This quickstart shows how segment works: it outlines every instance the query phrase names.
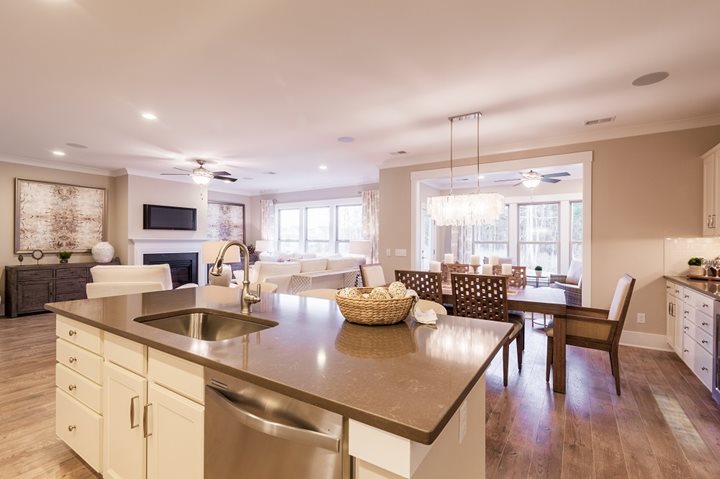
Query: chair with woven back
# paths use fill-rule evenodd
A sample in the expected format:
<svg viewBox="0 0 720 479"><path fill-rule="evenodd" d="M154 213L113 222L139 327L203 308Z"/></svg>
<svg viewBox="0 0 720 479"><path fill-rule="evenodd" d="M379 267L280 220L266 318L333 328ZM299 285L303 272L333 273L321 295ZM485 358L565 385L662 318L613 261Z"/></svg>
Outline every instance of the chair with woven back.
<svg viewBox="0 0 720 479"><path fill-rule="evenodd" d="M395 270L395 280L403 283L407 288L415 291L420 299L427 300L442 304L442 273L436 272L401 270Z"/></svg>
<svg viewBox="0 0 720 479"><path fill-rule="evenodd" d="M568 306L566 312L566 344L581 347L605 351L609 353L612 373L614 377L617 395L621 394L620 385L619 342L636 280L631 276L625 274L617 283L611 306L608 310L572 306ZM550 370L553 365L553 325L551 324L546 328L547 340L546 381L549 381Z"/></svg>
<svg viewBox="0 0 720 479"><path fill-rule="evenodd" d="M512 341L516 341L518 369L521 373L524 344L524 319L508 313L507 290L508 278L503 276L467 274L457 273L451 275L454 315L489 320L508 322L513 325L510 335L503 346L503 384L507 388L508 380L509 356L509 346Z"/></svg>
<svg viewBox="0 0 720 479"><path fill-rule="evenodd" d="M461 263L442 263L441 269L443 282L450 282L452 273L468 273L470 270L470 265Z"/></svg>

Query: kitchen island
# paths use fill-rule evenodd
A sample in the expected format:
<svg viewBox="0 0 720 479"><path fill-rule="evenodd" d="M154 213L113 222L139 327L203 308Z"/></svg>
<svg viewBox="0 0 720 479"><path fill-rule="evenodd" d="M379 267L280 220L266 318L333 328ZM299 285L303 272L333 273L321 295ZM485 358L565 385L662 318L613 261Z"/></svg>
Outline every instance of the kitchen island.
<svg viewBox="0 0 720 479"><path fill-rule="evenodd" d="M511 327L504 323L441 316L436 326L424 326L408 320L395 326L369 327L346 323L333 301L278 294L263 295L261 303L254 305L251 317L272 327L235 338L209 342L166 331L136 321L137 318L160 317L177 311L222 311L230 314L240 314L239 288L208 287L47 304L47 308L58 315L58 367L76 369L83 358L65 361L66 344L79 341L89 334L98 336L105 344L89 348L103 357L105 363L117 363L140 377L147 376L148 390L155 383L201 405L205 404L197 382L190 379L184 383L168 376L177 371L179 375L191 370L194 365L203 385L208 369L236 378L342 416L346 427L343 428L343 451L354 458L352 473L345 461L344 477L484 477L485 370L499 349ZM152 413L142 414L144 395L130 396L130 423L135 433L140 422L153 421ZM104 421L107 427L113 407L104 407ZM99 387L110 387L106 375L96 381ZM96 462L98 470L107 472L108 460ZM113 360L113 356L132 358L125 367L124 360ZM83 344L69 344L85 354ZM105 441L103 459L112 445ZM148 446L148 468L152 463Z"/></svg>

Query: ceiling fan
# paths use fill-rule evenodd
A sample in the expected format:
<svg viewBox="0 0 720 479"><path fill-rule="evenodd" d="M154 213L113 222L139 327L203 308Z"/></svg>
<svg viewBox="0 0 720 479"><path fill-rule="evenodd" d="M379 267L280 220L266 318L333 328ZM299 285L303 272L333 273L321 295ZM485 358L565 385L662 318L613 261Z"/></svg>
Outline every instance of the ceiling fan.
<svg viewBox="0 0 720 479"><path fill-rule="evenodd" d="M195 183L203 185L208 184L213 179L221 180L226 183L231 183L237 181L237 179L230 176L230 173L225 171L219 171L213 172L203 167L208 161L201 159L197 159L193 160L199 165L199 167L189 170L177 167L174 168L187 173L161 173L161 175L176 175L191 176L191 177Z"/></svg>
<svg viewBox="0 0 720 479"><path fill-rule="evenodd" d="M541 174L532 170L531 170L526 173L520 173L521 177L520 178L516 178L500 180L496 180L495 182L501 182L516 181L517 183L511 186L517 186L521 184L528 188L536 188L541 182L552 183L557 183L561 181L558 177L570 176L570 173L566 172L562 172L546 174Z"/></svg>

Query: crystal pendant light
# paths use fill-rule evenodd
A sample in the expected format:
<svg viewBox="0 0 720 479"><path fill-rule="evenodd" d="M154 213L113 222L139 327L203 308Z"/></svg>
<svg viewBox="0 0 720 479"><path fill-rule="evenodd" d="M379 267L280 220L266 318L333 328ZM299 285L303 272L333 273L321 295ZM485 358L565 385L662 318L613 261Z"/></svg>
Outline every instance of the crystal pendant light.
<svg viewBox="0 0 720 479"><path fill-rule="evenodd" d="M449 195L431 197L427 198L427 209L428 213L437 226L464 226L494 223L504 211L504 199L502 195L495 193L480 193L479 130L479 121L482 115L480 112L476 112L447 118L450 122L450 166L451 182ZM457 195L453 194L454 181L453 176L453 122L468 119L475 119L477 127L476 136L477 170L477 191L473 194L463 194Z"/></svg>

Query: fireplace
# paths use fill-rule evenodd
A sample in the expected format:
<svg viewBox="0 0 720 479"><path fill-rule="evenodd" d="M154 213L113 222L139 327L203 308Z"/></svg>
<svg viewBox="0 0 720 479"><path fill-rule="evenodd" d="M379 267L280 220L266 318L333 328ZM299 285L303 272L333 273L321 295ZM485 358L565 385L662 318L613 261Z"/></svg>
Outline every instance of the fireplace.
<svg viewBox="0 0 720 479"><path fill-rule="evenodd" d="M143 265L163 264L167 263L170 266L173 289L181 285L189 283L198 283L198 253L189 253L156 253L143 255Z"/></svg>

